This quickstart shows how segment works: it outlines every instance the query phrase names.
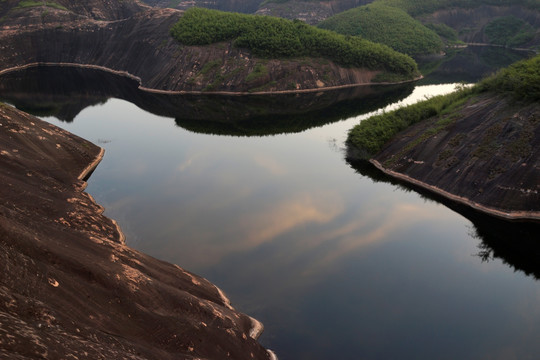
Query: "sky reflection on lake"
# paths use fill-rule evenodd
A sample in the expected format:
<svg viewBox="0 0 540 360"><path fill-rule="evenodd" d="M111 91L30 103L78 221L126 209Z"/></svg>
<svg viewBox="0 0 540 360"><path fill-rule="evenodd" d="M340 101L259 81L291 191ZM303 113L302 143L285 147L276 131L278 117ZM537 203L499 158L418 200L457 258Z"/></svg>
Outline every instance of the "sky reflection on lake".
<svg viewBox="0 0 540 360"><path fill-rule="evenodd" d="M260 342L276 352L280 360L295 359L522 359L540 353L540 287L532 275L540 274L533 254L540 254L539 246L513 238L519 231L502 232L490 228L513 228L489 219L474 223L443 205L406 188L355 169L345 158L345 139L350 128L373 113L355 115L328 123L318 118L315 127L309 126L309 114L303 115L293 133L254 137L205 134L204 122L189 120L190 130L179 127L186 121L153 115L124 100L110 99L103 103L99 98L80 101L96 104L81 111L75 105L65 115L77 114L73 122L63 122L51 117L46 119L107 149L104 159L92 176L87 189L106 210L106 215L120 222L130 246L204 276L225 290L236 308L262 321L267 326ZM405 100L377 111L387 111L400 105L453 90L456 84L417 86ZM240 132L240 127L214 126L207 131ZM267 115L261 134L273 134L270 124L274 115ZM537 234L537 227L527 228L519 237ZM248 132L258 133L254 122L249 124ZM527 269L529 277L511 267ZM220 109L230 100L219 102L214 108ZM525 253L533 256L523 263ZM278 133L286 128L281 122ZM345 103L354 110L354 102Z"/></svg>
<svg viewBox="0 0 540 360"><path fill-rule="evenodd" d="M510 269L499 261L484 263L476 256L478 241L470 236L475 232L469 221L444 206L396 186L360 175L345 163L343 149L347 130L366 116L362 115L295 134L266 137L238 137L195 134L175 126L172 120L149 114L124 101L112 99L104 105L85 109L72 124L58 124L104 146L107 152L104 160L92 177L88 189L107 210L107 215L118 220L127 235L129 245L162 259L176 263L213 281L225 290L238 308L263 321L267 327L261 342L276 351L281 359L429 359L468 359L521 355L539 350L531 334L539 334L539 290L535 281ZM418 87L411 96L416 99L453 89L454 85Z"/></svg>

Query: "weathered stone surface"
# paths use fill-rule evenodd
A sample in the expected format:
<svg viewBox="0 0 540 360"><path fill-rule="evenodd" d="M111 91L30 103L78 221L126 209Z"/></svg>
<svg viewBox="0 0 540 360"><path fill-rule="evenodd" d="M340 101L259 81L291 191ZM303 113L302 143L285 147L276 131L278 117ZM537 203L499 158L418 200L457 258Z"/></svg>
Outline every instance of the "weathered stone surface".
<svg viewBox="0 0 540 360"><path fill-rule="evenodd" d="M21 359L39 358L54 359L268 359L270 354L255 341L261 329L257 322L232 308L221 291L209 282L174 265L157 260L127 247L115 222L102 215L103 209L84 191L85 183L83 179L99 161L102 151L99 147L56 127L4 105L0 105L0 260L0 359Z"/></svg>

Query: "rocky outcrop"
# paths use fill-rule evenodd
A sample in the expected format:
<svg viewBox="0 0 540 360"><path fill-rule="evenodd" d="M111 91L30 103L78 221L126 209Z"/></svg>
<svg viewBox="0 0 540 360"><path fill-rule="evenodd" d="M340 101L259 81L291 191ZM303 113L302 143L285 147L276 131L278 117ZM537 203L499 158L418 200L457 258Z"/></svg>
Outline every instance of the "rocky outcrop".
<svg viewBox="0 0 540 360"><path fill-rule="evenodd" d="M137 79L143 88L161 91L184 92L260 92L291 91L368 84L379 72L355 68L344 68L324 59L296 60L267 60L256 58L248 50L235 48L230 42L204 46L182 46L169 35L170 28L181 16L182 12L170 9L151 9L140 11L126 18L114 20L98 20L53 8L48 10L42 22L39 14L45 7L34 7L27 11L26 23L16 24L9 22L0 29L0 72L39 63L72 64L82 66L102 68Z"/></svg>
<svg viewBox="0 0 540 360"><path fill-rule="evenodd" d="M96 166L104 152L100 148L63 130L4 105L0 105L0 270L0 358L19 359L41 358L56 359L269 359L271 355L254 340L263 328L258 322L232 308L223 293L211 283L174 265L157 260L127 247L116 223L102 214L103 210L84 190L84 179Z"/></svg>
<svg viewBox="0 0 540 360"><path fill-rule="evenodd" d="M491 93L471 98L456 110L441 117L433 118L414 125L401 133L389 142L371 161L385 173L481 211L506 219L540 219L540 108L538 103L520 104L509 98L496 96ZM355 157L352 150L349 155Z"/></svg>

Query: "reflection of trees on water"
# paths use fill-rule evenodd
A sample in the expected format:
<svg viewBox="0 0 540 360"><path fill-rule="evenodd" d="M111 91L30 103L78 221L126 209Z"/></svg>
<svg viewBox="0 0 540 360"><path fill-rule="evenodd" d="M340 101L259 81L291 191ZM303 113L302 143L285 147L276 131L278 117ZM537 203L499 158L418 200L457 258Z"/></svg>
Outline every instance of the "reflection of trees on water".
<svg viewBox="0 0 540 360"><path fill-rule="evenodd" d="M479 250L477 256L484 262L488 262L496 258L500 258L504 263L533 277L540 280L540 223L509 222L500 220L493 220L486 216L474 218L470 216L467 216L473 223L475 230L474 237L482 241L478 246Z"/></svg>
<svg viewBox="0 0 540 360"><path fill-rule="evenodd" d="M177 125L194 132L220 135L251 136L272 135L286 133L297 133L315 127L321 126L345 119L374 111L404 98L411 94L414 86L412 84L393 87L362 87L331 91L315 94L294 94L274 96L262 96L245 97L240 104L238 99L231 98L219 100L229 102L221 106L220 116L215 116L211 118L196 118L179 117L175 119ZM239 108L244 114L233 115L231 111L238 112ZM249 107L250 111L242 110Z"/></svg>
<svg viewBox="0 0 540 360"><path fill-rule="evenodd" d="M395 86L363 86L330 91L294 94L229 96L205 94L199 95L180 95L160 94L141 91L134 80L95 69L84 69L72 67L61 67L43 66L19 71L4 75L0 80L0 97L20 109L38 116L55 116L61 120L70 122L86 107L106 102L108 98L119 98L130 102L145 110L157 115L175 118L177 125L194 132L215 134L247 136L297 132L375 110L397 101L411 94L415 84Z"/></svg>
<svg viewBox="0 0 540 360"><path fill-rule="evenodd" d="M500 47L488 46L468 46L470 47L455 49L448 49L445 56L431 57L426 57L418 60L419 67L425 78L419 82L419 85L462 82L467 83L476 83L484 77L489 75L501 68L506 67L515 62L534 55L534 53L525 51L519 51Z"/></svg>
<svg viewBox="0 0 540 360"><path fill-rule="evenodd" d="M360 174L368 177L375 182L384 182L392 184L407 192L414 191L424 198L441 203L465 217L472 222L473 227L470 236L479 240L478 251L477 255L482 262L489 262L496 258L500 259L507 265L537 279L540 279L540 222L515 222L499 219L474 210L464 205L459 204L426 190L393 178L383 173L366 161L346 159L347 163Z"/></svg>

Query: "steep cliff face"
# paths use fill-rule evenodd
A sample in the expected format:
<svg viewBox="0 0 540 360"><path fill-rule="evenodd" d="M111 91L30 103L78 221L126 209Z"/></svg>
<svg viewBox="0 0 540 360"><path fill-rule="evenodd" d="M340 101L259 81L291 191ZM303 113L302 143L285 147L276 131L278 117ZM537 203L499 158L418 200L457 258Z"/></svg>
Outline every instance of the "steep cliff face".
<svg viewBox="0 0 540 360"><path fill-rule="evenodd" d="M221 291L209 282L178 267L152 258L127 247L116 223L102 215L103 210L84 190L84 178L98 163L102 155L100 148L69 133L5 105L0 105L0 263L0 358L5 359L100 359L270 359L270 354L255 341L262 328L259 323L233 309Z"/></svg>
<svg viewBox="0 0 540 360"><path fill-rule="evenodd" d="M523 104L509 98L488 94L474 97L454 111L443 116L429 119L411 127L394 138L372 159L380 169L394 176L423 187L452 199L504 218L527 219L540 219L540 108L538 103Z"/></svg>
<svg viewBox="0 0 540 360"><path fill-rule="evenodd" d="M44 8L36 7L26 11L25 21L15 24L6 21L0 32L0 71L35 63L66 63L101 67L138 78L144 88L169 91L229 91L238 92L298 90L369 83L378 72L360 69L344 68L322 59L280 61L259 59L253 56L246 50L234 48L231 43L222 43L204 47L182 46L169 35L170 28L181 16L182 12L170 9L150 9L138 12L127 18L110 21L98 20L58 9L48 9L43 22L40 13Z"/></svg>
<svg viewBox="0 0 540 360"><path fill-rule="evenodd" d="M425 23L443 23L457 30L461 40L468 43L489 43L489 39L485 33L485 28L492 20L503 17L512 16L527 22L536 29L540 28L540 12L534 11L519 5L507 6L493 6L484 5L474 8L453 8L441 10L429 15L422 16L420 20ZM540 44L540 34L537 33L535 37L528 43L523 45L525 47L535 46Z"/></svg>

